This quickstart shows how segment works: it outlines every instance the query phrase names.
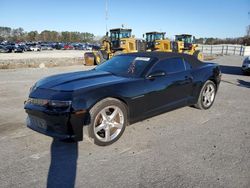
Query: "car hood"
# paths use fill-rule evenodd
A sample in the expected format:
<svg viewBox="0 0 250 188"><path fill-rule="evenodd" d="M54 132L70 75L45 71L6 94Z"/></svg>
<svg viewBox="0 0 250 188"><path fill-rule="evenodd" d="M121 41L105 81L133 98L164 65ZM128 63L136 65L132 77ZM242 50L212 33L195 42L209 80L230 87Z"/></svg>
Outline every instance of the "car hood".
<svg viewBox="0 0 250 188"><path fill-rule="evenodd" d="M38 81L34 86L43 89L48 89L64 91L72 91L80 89L104 85L115 83L122 82L128 79L128 78L113 75L111 73L93 69L93 70L68 73L61 74L47 77Z"/></svg>

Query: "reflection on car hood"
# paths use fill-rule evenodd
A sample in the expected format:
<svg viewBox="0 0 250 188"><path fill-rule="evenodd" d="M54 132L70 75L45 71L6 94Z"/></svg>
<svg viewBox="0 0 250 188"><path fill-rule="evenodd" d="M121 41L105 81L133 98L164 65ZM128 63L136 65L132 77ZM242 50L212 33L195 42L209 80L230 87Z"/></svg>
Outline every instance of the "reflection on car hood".
<svg viewBox="0 0 250 188"><path fill-rule="evenodd" d="M114 83L121 82L127 79L129 79L128 78L116 76L108 72L101 71L97 70L92 70L88 71L84 71L68 73L61 74L48 77L45 78L40 80L36 83L36 87L46 89L50 89L64 91L71 91L79 89L91 87L99 85L104 85Z"/></svg>

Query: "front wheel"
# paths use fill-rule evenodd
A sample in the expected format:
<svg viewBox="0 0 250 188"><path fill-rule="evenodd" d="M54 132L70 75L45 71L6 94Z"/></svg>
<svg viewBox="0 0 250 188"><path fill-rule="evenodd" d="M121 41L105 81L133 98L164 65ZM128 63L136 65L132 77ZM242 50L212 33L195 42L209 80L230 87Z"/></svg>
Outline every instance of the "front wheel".
<svg viewBox="0 0 250 188"><path fill-rule="evenodd" d="M201 90L199 96L197 103L196 102L195 107L201 109L205 110L210 108L212 106L215 99L216 91L216 87L214 83L212 81L208 80L204 85Z"/></svg>
<svg viewBox="0 0 250 188"><path fill-rule="evenodd" d="M116 99L111 98L107 98L99 102L95 105L94 105L90 111L90 120L91 118L90 124L88 128L89 136L93 138L95 144L102 146L110 145L119 139L123 133L127 124L127 112L126 105L122 102Z"/></svg>

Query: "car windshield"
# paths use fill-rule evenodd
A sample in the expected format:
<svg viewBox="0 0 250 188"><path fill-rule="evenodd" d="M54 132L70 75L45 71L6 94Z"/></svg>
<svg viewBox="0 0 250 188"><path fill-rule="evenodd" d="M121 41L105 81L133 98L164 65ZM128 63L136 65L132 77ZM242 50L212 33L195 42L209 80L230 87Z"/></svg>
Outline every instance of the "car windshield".
<svg viewBox="0 0 250 188"><path fill-rule="evenodd" d="M126 55L127 56L121 55L123 56L116 56L111 59L100 65L95 68L96 70L100 70L104 71L109 72L118 76L129 77L140 77L144 71L151 63L154 59L155 58L145 57L132 56Z"/></svg>

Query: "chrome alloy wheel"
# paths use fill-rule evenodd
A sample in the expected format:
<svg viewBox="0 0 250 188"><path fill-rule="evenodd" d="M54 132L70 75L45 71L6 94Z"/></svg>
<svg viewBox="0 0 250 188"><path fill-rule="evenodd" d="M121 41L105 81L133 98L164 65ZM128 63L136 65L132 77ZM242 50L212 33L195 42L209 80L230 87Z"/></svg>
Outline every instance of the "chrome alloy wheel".
<svg viewBox="0 0 250 188"><path fill-rule="evenodd" d="M210 84L207 84L204 90L203 89L202 98L202 102L205 107L207 107L211 106L214 100L215 96L215 89L214 85Z"/></svg>
<svg viewBox="0 0 250 188"><path fill-rule="evenodd" d="M97 139L104 142L108 142L111 141L117 137L121 131L124 125L124 115L122 111L119 107L115 106L107 106L99 112L95 118L94 123L94 133Z"/></svg>

